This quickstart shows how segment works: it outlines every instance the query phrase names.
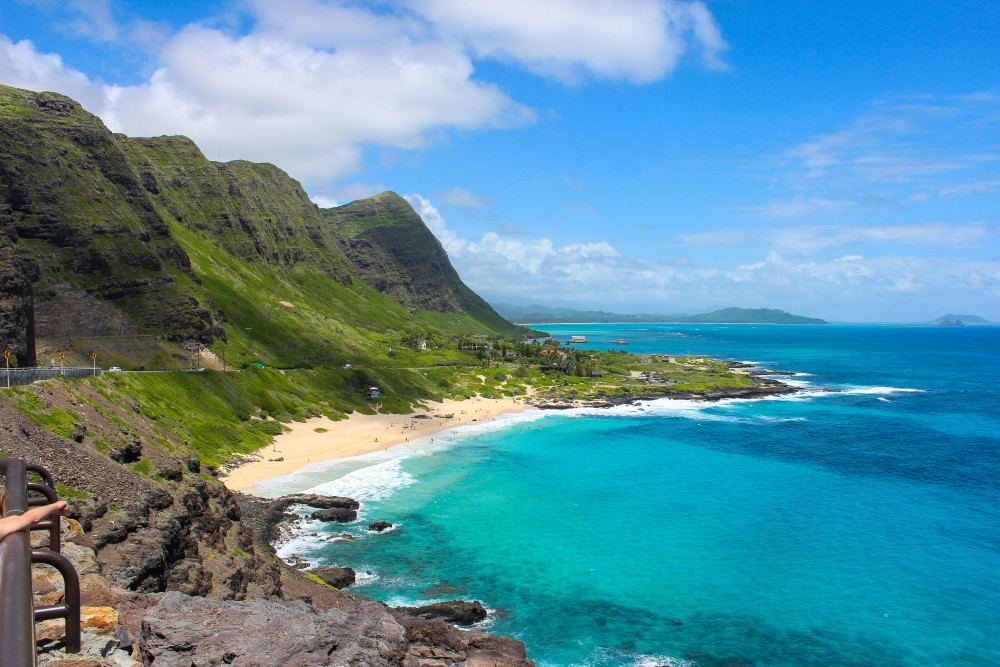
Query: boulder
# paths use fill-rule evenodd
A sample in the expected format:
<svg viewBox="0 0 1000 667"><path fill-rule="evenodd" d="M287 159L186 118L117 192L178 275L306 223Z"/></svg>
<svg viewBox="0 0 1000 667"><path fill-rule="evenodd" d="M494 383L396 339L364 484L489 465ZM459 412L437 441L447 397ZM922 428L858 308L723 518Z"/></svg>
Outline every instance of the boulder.
<svg viewBox="0 0 1000 667"><path fill-rule="evenodd" d="M178 461L171 460L158 467L158 474L165 479L169 481L173 481L177 482L183 480L183 474L181 466Z"/></svg>
<svg viewBox="0 0 1000 667"><path fill-rule="evenodd" d="M338 508L322 509L312 513L311 518L318 520L330 522L330 521L342 523L353 521L357 518L357 512L354 510Z"/></svg>
<svg viewBox="0 0 1000 667"><path fill-rule="evenodd" d="M123 464L136 462L140 460L142 452L142 445L137 439L133 441L109 451L108 456L115 461Z"/></svg>
<svg viewBox="0 0 1000 667"><path fill-rule="evenodd" d="M354 570L348 567L319 567L305 571L309 574L311 574L319 578L325 583L338 589L344 589L354 584L356 580L356 574Z"/></svg>
<svg viewBox="0 0 1000 667"><path fill-rule="evenodd" d="M406 648L404 630L377 605L369 601L345 599L343 608L319 609L301 600L287 601L256 599L251 601L213 600L170 592L163 595L155 606L148 609L142 619L142 647L147 663L162 667L189 667L193 665L252 665L263 667L294 665L364 665L368 667L386 667L403 664Z"/></svg>
<svg viewBox="0 0 1000 667"><path fill-rule="evenodd" d="M369 530L377 532L381 532L385 530L389 529L393 527L392 523L385 521L375 521L369 525Z"/></svg>
<svg viewBox="0 0 1000 667"><path fill-rule="evenodd" d="M418 607L400 607L396 609L415 617L427 619L441 619L447 622L462 625L471 625L487 618L487 611L479 601L471 601L453 600L444 602L435 603Z"/></svg>
<svg viewBox="0 0 1000 667"><path fill-rule="evenodd" d="M284 496L277 500L286 507L295 504L302 504L319 509L332 509L339 508L343 509L356 510L360 508L360 503L356 500L348 497L332 496L326 496L315 494L293 494Z"/></svg>

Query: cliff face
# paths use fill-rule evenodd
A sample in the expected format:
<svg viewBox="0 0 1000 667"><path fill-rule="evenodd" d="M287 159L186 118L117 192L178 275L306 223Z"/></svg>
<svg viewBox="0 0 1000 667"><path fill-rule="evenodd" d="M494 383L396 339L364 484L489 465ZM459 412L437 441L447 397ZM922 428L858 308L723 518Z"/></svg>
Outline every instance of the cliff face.
<svg viewBox="0 0 1000 667"><path fill-rule="evenodd" d="M117 141L102 123L69 98L50 93L37 94L0 86L0 222L5 232L14 234L39 265L40 275L36 293L36 333L40 336L113 328L136 322L165 331L180 329L213 332L213 316L187 288L195 282L187 255L173 238Z"/></svg>
<svg viewBox="0 0 1000 667"><path fill-rule="evenodd" d="M244 320L235 310L244 307L225 284L241 271L281 285L291 278L315 273L347 287L360 278L409 309L467 315L491 329L509 332L513 327L463 284L437 241L405 200L391 193L323 212L311 202L299 183L273 165L235 161L223 164L208 160L193 142L183 137L133 138L111 133L102 122L67 97L0 86L0 225L39 266L39 281L35 288L36 332L40 338L122 332L163 334L175 341L197 338L206 344L226 336L222 324L228 319ZM240 296L259 306L258 294L251 290ZM239 327L260 330L259 323L241 321ZM192 263L195 256L208 257L211 265ZM346 321L362 321L356 313L347 313ZM211 277L215 291L201 284Z"/></svg>
<svg viewBox="0 0 1000 667"><path fill-rule="evenodd" d="M389 295L406 307L445 313L467 313L490 328L504 330L511 328L510 324L495 312L487 303L464 284L452 265L444 249L406 200L392 192L386 192L371 198L356 201L340 207L322 210L323 216L328 225L347 240L346 252L358 276L381 292Z"/></svg>
<svg viewBox="0 0 1000 667"><path fill-rule="evenodd" d="M0 233L0 346L11 353L18 366L35 366L34 315L33 283L39 279L39 269L37 264L23 255L15 243L16 236Z"/></svg>
<svg viewBox="0 0 1000 667"><path fill-rule="evenodd" d="M129 138L119 135L119 139L149 196L177 221L190 229L207 234L221 247L236 257L277 267L288 268L303 265L316 269L342 283L351 284L349 263L342 250L342 241L330 232L323 223L317 206L311 202L299 183L273 165L235 161L223 164L209 161L192 141L185 137Z"/></svg>

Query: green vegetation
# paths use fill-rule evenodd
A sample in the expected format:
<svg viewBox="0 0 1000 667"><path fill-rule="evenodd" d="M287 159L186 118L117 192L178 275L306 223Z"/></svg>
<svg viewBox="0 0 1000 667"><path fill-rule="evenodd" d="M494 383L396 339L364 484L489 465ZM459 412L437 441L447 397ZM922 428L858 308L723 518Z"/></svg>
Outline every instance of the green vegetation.
<svg viewBox="0 0 1000 667"><path fill-rule="evenodd" d="M184 136L135 139L109 133L100 121L67 97L0 87L0 152L18 178L17 200L3 190L0 201L19 237L19 249L39 266L35 304L60 315L38 321L46 357L54 350L66 352L66 364L90 366L94 352L100 365L178 371L159 373L110 373L81 380L52 380L39 386L60 389L87 420L32 386L3 392L31 420L63 438L85 437L103 453L128 442L141 429L143 441L173 454L191 453L210 466L263 447L294 422L321 415L337 420L352 412L405 413L440 398L511 397L537 390L547 401L751 386L758 382L709 360L690 359L674 365L617 352L597 352L523 340L540 334L507 322L461 281L439 242L404 198L390 192L327 210L316 208L297 182L273 165L235 161L223 164L211 162ZM155 466L145 459L129 466L134 473L157 479ZM85 332L77 325L83 312L93 325Z"/></svg>
<svg viewBox="0 0 1000 667"><path fill-rule="evenodd" d="M55 481L56 490L59 497L66 500L81 499L89 497L89 494L72 488L65 485L58 481Z"/></svg>
<svg viewBox="0 0 1000 667"><path fill-rule="evenodd" d="M309 573L304 573L305 577L310 580L334 590L338 590L337 588L329 584L316 575Z"/></svg>

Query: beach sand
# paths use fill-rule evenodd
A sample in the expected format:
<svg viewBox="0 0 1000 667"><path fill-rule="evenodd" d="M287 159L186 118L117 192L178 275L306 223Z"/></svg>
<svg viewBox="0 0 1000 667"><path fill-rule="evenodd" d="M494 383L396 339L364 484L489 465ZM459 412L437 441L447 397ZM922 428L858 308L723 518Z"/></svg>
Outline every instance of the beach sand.
<svg viewBox="0 0 1000 667"><path fill-rule="evenodd" d="M497 399L478 397L460 401L447 399L440 403L428 402L428 409L418 409L409 415L389 414L368 415L353 413L347 419L336 421L323 417L315 417L303 422L294 422L289 425L291 430L277 436L272 443L257 451L250 461L234 469L221 479L229 489L253 493L256 482L278 476L292 473L308 465L377 451L463 425L490 421L500 414L523 412L532 408L525 397Z"/></svg>

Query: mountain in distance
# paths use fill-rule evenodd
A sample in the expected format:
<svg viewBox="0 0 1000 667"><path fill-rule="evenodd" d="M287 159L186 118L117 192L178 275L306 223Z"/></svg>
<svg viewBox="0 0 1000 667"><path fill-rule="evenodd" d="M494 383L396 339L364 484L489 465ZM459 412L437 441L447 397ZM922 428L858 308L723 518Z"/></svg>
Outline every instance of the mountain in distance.
<svg viewBox="0 0 1000 667"><path fill-rule="evenodd" d="M928 322L931 324L944 325L960 323L964 325L989 325L993 323L979 316L974 315L948 314Z"/></svg>
<svg viewBox="0 0 1000 667"><path fill-rule="evenodd" d="M163 364L180 363L178 348L205 347L249 360L288 365L316 365L384 353L395 340L467 334L513 334L521 333L462 282L437 239L405 200L391 192L324 211L310 201L300 184L276 166L239 161L213 162L187 137L132 138L110 132L102 121L68 97L50 92L38 93L0 85L0 232L5 260L15 273L32 277L33 308L36 339L79 341L66 352L90 363L90 352L111 336L130 335L130 345L150 347L142 354L161 354ZM18 356L33 357L22 343Z"/></svg>
<svg viewBox="0 0 1000 667"><path fill-rule="evenodd" d="M795 315L776 309L762 309L726 308L707 313L691 315L623 314L601 311L589 311L565 308L557 308L542 306L537 304L523 307L500 303L494 303L494 309L511 322L539 324L568 323L724 323L745 324L828 324L825 320Z"/></svg>

